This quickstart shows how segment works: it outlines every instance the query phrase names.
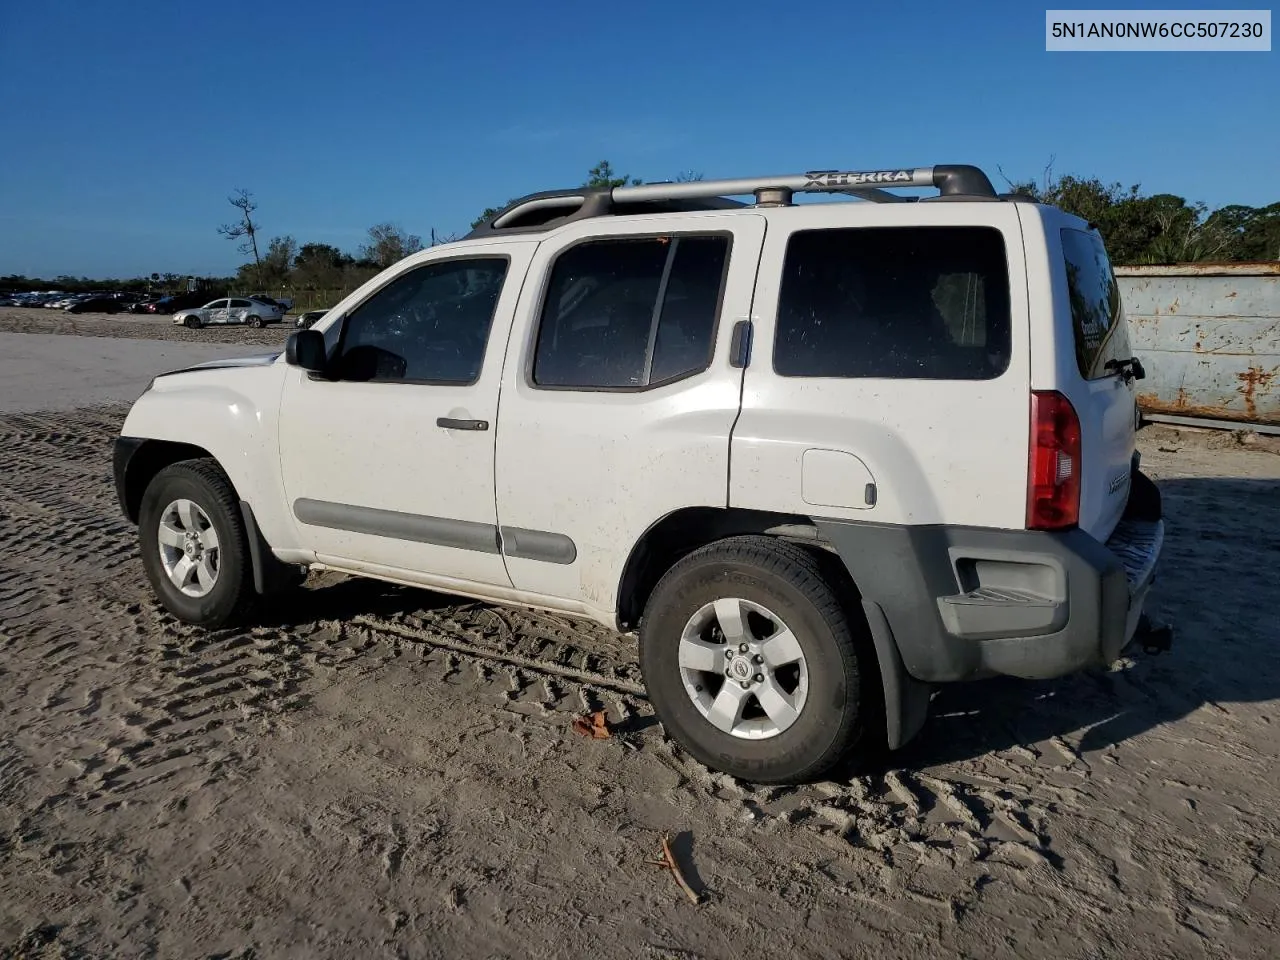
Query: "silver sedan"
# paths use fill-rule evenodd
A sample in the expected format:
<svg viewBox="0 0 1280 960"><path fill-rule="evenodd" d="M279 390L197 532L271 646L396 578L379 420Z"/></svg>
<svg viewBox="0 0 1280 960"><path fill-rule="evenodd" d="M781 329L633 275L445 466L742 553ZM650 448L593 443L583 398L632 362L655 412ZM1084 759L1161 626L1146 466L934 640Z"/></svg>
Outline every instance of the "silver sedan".
<svg viewBox="0 0 1280 960"><path fill-rule="evenodd" d="M285 314L282 308L254 300L239 298L230 298L213 301L201 307L177 311L173 316L173 322L194 329L209 325L232 324L246 324L253 327L261 328L268 324L281 322Z"/></svg>

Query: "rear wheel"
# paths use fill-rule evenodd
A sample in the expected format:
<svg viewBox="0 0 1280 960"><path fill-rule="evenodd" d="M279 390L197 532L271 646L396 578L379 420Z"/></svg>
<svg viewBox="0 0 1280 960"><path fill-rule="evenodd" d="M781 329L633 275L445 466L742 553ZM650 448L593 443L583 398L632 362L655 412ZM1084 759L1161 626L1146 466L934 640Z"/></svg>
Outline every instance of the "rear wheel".
<svg viewBox="0 0 1280 960"><path fill-rule="evenodd" d="M265 325L263 319L255 315L247 317L247 323L254 328L263 328Z"/></svg>
<svg viewBox="0 0 1280 960"><path fill-rule="evenodd" d="M218 464L212 458L181 461L162 469L147 487L142 499L139 516L140 547L144 569L162 605L181 621L214 628L241 619L253 606L255 598L246 530L234 490Z"/></svg>
<svg viewBox="0 0 1280 960"><path fill-rule="evenodd" d="M190 329L198 329L201 325L200 319L193 315L189 315L184 320L184 325Z"/></svg>
<svg viewBox="0 0 1280 960"><path fill-rule="evenodd" d="M862 663L850 621L812 555L795 545L765 537L736 537L710 544L680 561L660 581L647 604L640 634L641 665L648 693L666 730L701 763L733 776L761 783L795 782L816 778L846 757L865 734L861 677L872 665Z"/></svg>

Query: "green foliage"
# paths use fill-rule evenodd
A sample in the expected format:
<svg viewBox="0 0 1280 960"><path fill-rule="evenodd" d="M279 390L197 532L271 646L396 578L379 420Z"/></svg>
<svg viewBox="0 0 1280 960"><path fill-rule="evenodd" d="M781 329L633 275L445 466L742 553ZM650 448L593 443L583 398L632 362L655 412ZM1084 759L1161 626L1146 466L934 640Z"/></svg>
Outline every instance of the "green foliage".
<svg viewBox="0 0 1280 960"><path fill-rule="evenodd" d="M628 175L617 175L608 159L602 161L590 169L587 180L583 185L590 188L612 188L633 185L640 185L643 181L638 178L632 178Z"/></svg>
<svg viewBox="0 0 1280 960"><path fill-rule="evenodd" d="M297 244L293 237L287 235L282 237L275 237L271 239L257 269L257 281L260 286L273 287L288 285L297 249Z"/></svg>
<svg viewBox="0 0 1280 960"><path fill-rule="evenodd" d="M1280 260L1280 201L1261 208L1255 208L1239 205L1230 205L1213 212L1206 223L1228 234L1241 260Z"/></svg>
<svg viewBox="0 0 1280 960"><path fill-rule="evenodd" d="M1087 179L1069 175L1053 178L1047 174L1043 185L1027 182L1011 184L1013 190L1076 215L1097 226L1104 239L1113 264L1137 264L1268 259L1280 259L1280 203L1259 209L1234 204L1211 214L1203 203L1190 203L1182 197L1170 194L1143 195L1136 184L1128 187L1094 178Z"/></svg>
<svg viewBox="0 0 1280 960"><path fill-rule="evenodd" d="M471 223L471 228L476 229L496 216L503 208L486 207ZM508 201L508 207L516 198Z"/></svg>
<svg viewBox="0 0 1280 960"><path fill-rule="evenodd" d="M294 258L291 280L293 285L302 289L334 289L343 285L344 270L355 263L354 258L329 244L309 243L301 246Z"/></svg>

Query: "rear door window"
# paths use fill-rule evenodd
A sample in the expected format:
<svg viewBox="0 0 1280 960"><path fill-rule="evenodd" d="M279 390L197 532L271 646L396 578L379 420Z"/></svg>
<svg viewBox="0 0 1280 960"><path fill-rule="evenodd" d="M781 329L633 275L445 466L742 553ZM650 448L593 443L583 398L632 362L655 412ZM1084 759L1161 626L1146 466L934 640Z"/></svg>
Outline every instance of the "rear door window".
<svg viewBox="0 0 1280 960"><path fill-rule="evenodd" d="M645 389L678 380L705 370L710 364L731 243L727 235L679 235L671 237L612 238L583 242L563 252L555 262L541 316L532 379L537 386L573 389Z"/></svg>
<svg viewBox="0 0 1280 960"><path fill-rule="evenodd" d="M779 302L773 364L781 376L804 377L975 380L995 378L1006 370L1010 357L1009 279L1004 240L999 230L987 227L880 227L800 230L788 242Z"/></svg>
<svg viewBox="0 0 1280 960"><path fill-rule="evenodd" d="M1080 372L1087 380L1099 379L1117 373L1113 361L1126 360L1133 356L1126 325L1123 318L1119 288L1101 238L1096 234L1065 227L1061 235L1077 361Z"/></svg>

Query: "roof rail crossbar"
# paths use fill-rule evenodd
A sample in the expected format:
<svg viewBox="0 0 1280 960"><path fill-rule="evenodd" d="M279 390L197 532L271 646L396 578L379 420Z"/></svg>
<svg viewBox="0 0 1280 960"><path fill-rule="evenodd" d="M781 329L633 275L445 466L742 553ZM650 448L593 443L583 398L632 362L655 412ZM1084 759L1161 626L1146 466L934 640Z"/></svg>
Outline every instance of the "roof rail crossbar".
<svg viewBox="0 0 1280 960"><path fill-rule="evenodd" d="M580 193L576 194L566 193L558 195L538 197L511 208L495 217L492 223L493 227L500 228L506 223L510 221L517 215L523 215L540 209L559 208L570 210L580 207L585 201L585 195Z"/></svg>
<svg viewBox="0 0 1280 960"><path fill-rule="evenodd" d="M844 171L826 170L778 176L669 183L659 183L617 187L611 191L614 202L748 195L762 189L787 189L795 192L844 193L854 191L878 191L867 199L885 199L885 188L937 188L944 197L961 195L994 198L996 193L988 178L979 168L968 165L940 165L920 168L862 171Z"/></svg>
<svg viewBox="0 0 1280 960"><path fill-rule="evenodd" d="M773 198L788 193L840 193L875 202L909 202L918 198L891 194L887 188L936 188L942 198L964 198L999 199L990 181L982 170L972 165L937 165L928 167L861 171L823 170L776 176L682 182L661 182L609 188L579 188L538 193L517 200L467 236L477 236L498 231L509 232L543 231L561 223L611 214L621 205L666 207L670 209L702 210L736 206L729 198L765 194Z"/></svg>

